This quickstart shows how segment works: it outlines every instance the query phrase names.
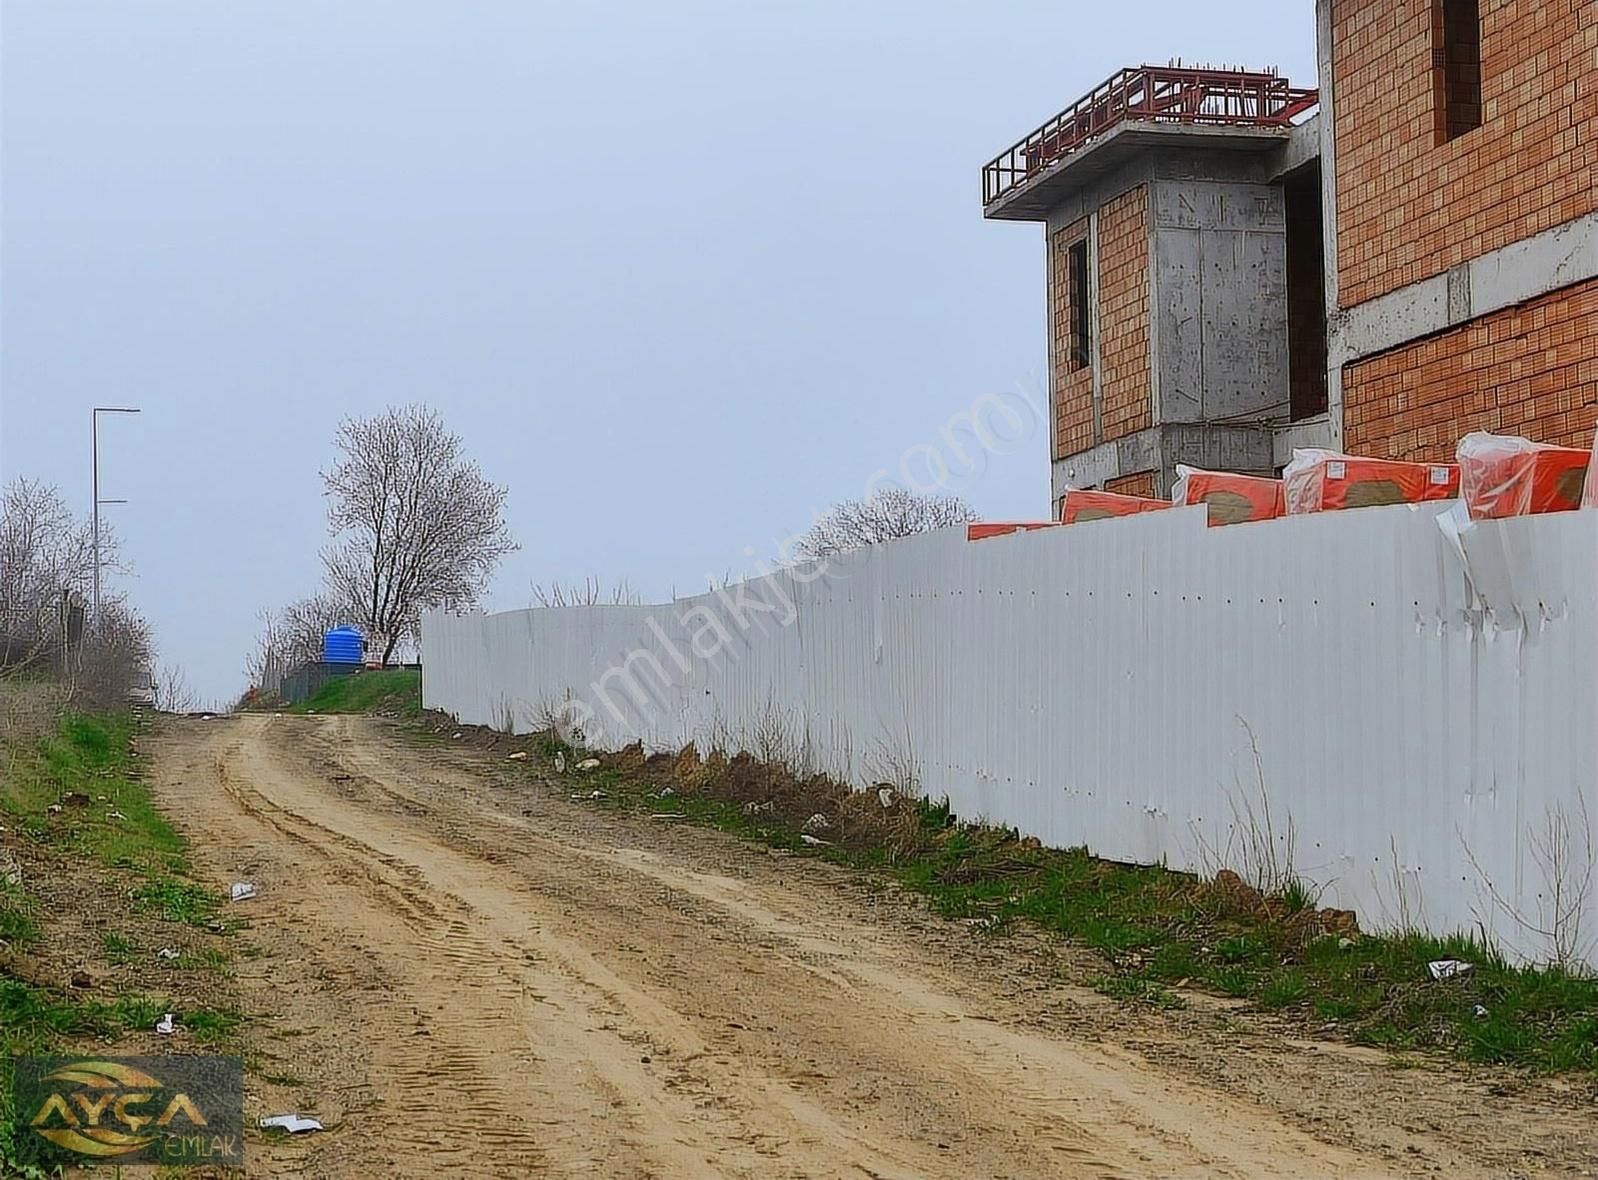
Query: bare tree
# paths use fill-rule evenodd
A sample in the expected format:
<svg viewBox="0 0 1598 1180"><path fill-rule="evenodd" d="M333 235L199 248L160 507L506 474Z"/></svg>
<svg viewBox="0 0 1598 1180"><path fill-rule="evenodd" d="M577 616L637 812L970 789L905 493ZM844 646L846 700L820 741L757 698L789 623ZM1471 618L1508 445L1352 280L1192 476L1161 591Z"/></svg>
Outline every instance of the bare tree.
<svg viewBox="0 0 1598 1180"><path fill-rule="evenodd" d="M80 653L72 691L103 707L119 705L126 701L131 690L142 681L147 680L153 656L153 646L148 623L120 598L102 598L100 615L90 621Z"/></svg>
<svg viewBox="0 0 1598 1180"><path fill-rule="evenodd" d="M0 492L0 661L13 667L59 658L64 648L67 613L65 603L83 598L92 583L92 544L88 525L74 517L56 488L38 481L18 479ZM102 564L115 563L115 541L102 526Z"/></svg>
<svg viewBox="0 0 1598 1180"><path fill-rule="evenodd" d="M338 460L322 475L329 504L329 525L335 539L322 553L332 599L358 605L358 622L371 640L382 642L385 664L401 640L416 638L421 611L431 608L461 608L476 604L502 556L516 549L501 515L508 490L485 479L475 463L464 458L462 439L448 430L437 412L422 406L394 408L369 419L344 419L335 438Z"/></svg>
<svg viewBox="0 0 1598 1180"><path fill-rule="evenodd" d="M964 501L955 496L919 494L897 486L887 486L866 499L845 501L835 505L793 543L793 555L799 558L811 559L832 556L865 546L942 528L976 521L980 518Z"/></svg>
<svg viewBox="0 0 1598 1180"><path fill-rule="evenodd" d="M169 663L163 665L154 682L154 706L159 712L174 713L190 712L197 707L197 698L187 681L186 675L180 666Z"/></svg>
<svg viewBox="0 0 1598 1180"><path fill-rule="evenodd" d="M556 580L547 585L532 583L531 590L533 606L546 608L553 607L608 605L640 605L642 597L625 578L620 580L607 592L599 578L587 577L580 583L564 584Z"/></svg>

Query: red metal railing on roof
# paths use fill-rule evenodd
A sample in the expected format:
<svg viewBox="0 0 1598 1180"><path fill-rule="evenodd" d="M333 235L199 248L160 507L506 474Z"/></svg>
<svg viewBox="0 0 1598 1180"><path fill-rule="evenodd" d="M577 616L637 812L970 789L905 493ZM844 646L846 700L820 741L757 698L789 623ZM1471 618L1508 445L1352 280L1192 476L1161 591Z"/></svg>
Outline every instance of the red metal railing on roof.
<svg viewBox="0 0 1598 1180"><path fill-rule="evenodd" d="M1318 104L1317 90L1293 88L1288 80L1273 73L1177 67L1146 66L1122 70L983 168L983 205L991 204L1032 176L1123 121L1152 121L1166 123L1271 127L1288 126L1294 118Z"/></svg>

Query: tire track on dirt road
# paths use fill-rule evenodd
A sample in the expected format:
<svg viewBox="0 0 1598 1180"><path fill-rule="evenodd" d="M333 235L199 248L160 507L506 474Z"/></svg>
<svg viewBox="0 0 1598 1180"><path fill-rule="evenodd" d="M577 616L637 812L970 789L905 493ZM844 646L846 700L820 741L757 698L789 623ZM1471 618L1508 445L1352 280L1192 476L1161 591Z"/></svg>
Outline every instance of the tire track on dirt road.
<svg viewBox="0 0 1598 1180"><path fill-rule="evenodd" d="M1006 997L952 975L903 930L846 913L812 878L738 850L739 875L705 869L661 850L636 820L583 812L526 785L512 798L459 759L408 747L365 719L256 717L174 724L159 747L154 777L164 801L218 872L250 871L263 884L252 933L269 951L254 987L285 1025L315 1027L315 1039L274 1046L304 1073L298 1093L333 1106L326 1136L266 1145L265 1175L408 1175L728 1177L1365 1177L1420 1174L1393 1157L1326 1143L1260 1105L1176 1076L1122 1048L1040 1030ZM289 1096L252 1081L252 1101L279 1102Z"/></svg>

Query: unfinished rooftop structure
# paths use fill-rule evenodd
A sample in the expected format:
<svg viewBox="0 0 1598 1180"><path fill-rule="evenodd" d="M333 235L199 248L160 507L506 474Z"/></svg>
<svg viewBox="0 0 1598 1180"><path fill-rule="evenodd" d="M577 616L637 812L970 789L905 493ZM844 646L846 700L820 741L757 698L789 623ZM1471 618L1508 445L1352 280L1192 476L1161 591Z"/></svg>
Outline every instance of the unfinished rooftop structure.
<svg viewBox="0 0 1598 1180"><path fill-rule="evenodd" d="M1421 462L1449 458L1456 440L1471 429L1524 434L1539 441L1589 446L1598 412L1598 7L1589 0L1505 0L1487 9L1476 0L1317 0L1317 86L1298 86L1270 71L1151 66L1122 70L988 163L982 174L985 217L1038 222L1045 228L1054 502L1069 486L1165 496L1179 463L1264 475L1281 470L1296 446L1323 446Z"/></svg>
<svg viewBox="0 0 1598 1180"><path fill-rule="evenodd" d="M1156 495L1168 491L1178 463L1270 474L1276 466L1275 438L1281 427L1325 413L1324 310L1319 160L1315 128L1294 125L1316 106L1317 95L1268 72L1146 66L1121 71L988 164L983 173L986 217L1043 222L1047 249L1055 501L1069 485Z"/></svg>

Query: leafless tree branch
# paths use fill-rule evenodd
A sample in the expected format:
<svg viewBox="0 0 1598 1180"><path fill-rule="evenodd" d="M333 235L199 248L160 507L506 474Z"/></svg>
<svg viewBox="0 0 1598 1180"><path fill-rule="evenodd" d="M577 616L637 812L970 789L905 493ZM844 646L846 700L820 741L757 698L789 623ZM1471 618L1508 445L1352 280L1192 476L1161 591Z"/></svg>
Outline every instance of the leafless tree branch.
<svg viewBox="0 0 1598 1180"><path fill-rule="evenodd" d="M976 521L980 517L959 497L918 494L897 486L887 486L866 499L840 502L822 516L792 544L793 556L802 559L826 558L862 547L941 528Z"/></svg>

